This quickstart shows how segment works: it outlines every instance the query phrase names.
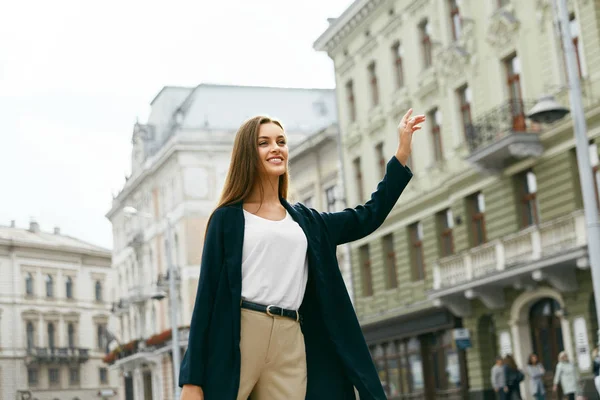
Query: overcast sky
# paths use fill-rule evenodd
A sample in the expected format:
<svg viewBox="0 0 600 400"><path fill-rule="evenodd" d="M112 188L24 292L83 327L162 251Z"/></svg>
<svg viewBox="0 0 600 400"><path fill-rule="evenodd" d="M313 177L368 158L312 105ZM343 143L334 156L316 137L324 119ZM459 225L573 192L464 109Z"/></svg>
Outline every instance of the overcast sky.
<svg viewBox="0 0 600 400"><path fill-rule="evenodd" d="M162 0L107 0L100 2L73 0L20 0L0 3L0 185L0 225L8 225L14 219L19 227L27 227L31 218L35 218L46 232L59 225L62 232L108 248L112 247L111 226L104 216L110 207L112 195L121 188L130 169L131 133L137 116L144 122L149 112L149 103L164 85L194 86L200 83L302 87L334 87L333 64L327 56L312 49L313 42L327 27L327 17L338 17L350 4L352 0Z"/></svg>

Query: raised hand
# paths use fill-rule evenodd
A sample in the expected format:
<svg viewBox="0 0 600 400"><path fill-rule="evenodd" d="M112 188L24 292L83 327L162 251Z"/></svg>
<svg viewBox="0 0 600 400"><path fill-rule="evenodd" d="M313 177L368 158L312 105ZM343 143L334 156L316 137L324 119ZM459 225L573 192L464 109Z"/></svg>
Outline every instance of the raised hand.
<svg viewBox="0 0 600 400"><path fill-rule="evenodd" d="M411 107L401 120L398 126L398 131L399 139L398 148L396 154L398 161L405 166L412 149L412 137L414 132L421 129L421 125L426 119L425 115L420 115L411 117L413 110Z"/></svg>

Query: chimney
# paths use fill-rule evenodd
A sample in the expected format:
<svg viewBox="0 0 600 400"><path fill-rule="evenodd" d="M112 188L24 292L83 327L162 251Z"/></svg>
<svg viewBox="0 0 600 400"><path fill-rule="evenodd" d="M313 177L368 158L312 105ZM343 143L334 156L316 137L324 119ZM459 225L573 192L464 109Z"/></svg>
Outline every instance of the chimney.
<svg viewBox="0 0 600 400"><path fill-rule="evenodd" d="M35 220L31 220L30 223L29 231L33 233L39 233L40 230L39 225Z"/></svg>
<svg viewBox="0 0 600 400"><path fill-rule="evenodd" d="M10 228L11 226L11 228L15 228L16 226L16 222L15 220L11 220Z"/></svg>
<svg viewBox="0 0 600 400"><path fill-rule="evenodd" d="M60 235L61 231L60 233L60 227L56 226L58 227L54 227L54 234L56 235Z"/></svg>

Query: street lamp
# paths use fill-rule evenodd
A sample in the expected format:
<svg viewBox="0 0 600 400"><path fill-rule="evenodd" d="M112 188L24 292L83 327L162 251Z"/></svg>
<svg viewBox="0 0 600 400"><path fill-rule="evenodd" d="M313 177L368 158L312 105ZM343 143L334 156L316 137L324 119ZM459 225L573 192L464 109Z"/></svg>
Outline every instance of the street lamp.
<svg viewBox="0 0 600 400"><path fill-rule="evenodd" d="M168 267L169 292L170 308L170 315L172 335L172 357L173 367L174 389L174 400L178 400L180 396L179 379L180 357L179 339L177 321L177 298L175 282L176 276L175 267L172 261L171 252L171 247L172 225L171 218L167 215L166 248L166 255ZM151 214L139 211L135 207L127 206L123 208L123 212L127 215L144 217L145 218L153 218ZM159 300L165 297L164 292L159 292L152 296L153 299Z"/></svg>
<svg viewBox="0 0 600 400"><path fill-rule="evenodd" d="M598 321L600 321L600 227L598 215L598 208L592 171L589 155L586 121L583 107L578 65L574 47L569 34L569 16L566 0L558 0L553 0L553 9L559 28L565 54L568 83L576 147L577 160L581 185L588 240L588 252ZM569 110L561 106L550 96L545 96L537 103L528 114L529 118L535 122L552 123L564 117ZM600 330L598 336L600 346Z"/></svg>

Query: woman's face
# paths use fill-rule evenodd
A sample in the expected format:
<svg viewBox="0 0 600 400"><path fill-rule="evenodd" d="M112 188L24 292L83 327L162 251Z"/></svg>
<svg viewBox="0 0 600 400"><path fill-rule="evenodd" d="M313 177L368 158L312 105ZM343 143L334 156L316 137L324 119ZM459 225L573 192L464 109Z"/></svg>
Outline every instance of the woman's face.
<svg viewBox="0 0 600 400"><path fill-rule="evenodd" d="M279 176L285 173L287 169L288 153L287 141L282 128L274 123L265 123L260 126L257 142L259 159L264 167L264 172L268 176Z"/></svg>
<svg viewBox="0 0 600 400"><path fill-rule="evenodd" d="M568 362L569 359L567 354L565 354L561 357L561 361L566 362Z"/></svg>
<svg viewBox="0 0 600 400"><path fill-rule="evenodd" d="M532 356L531 354L531 363L533 364L537 364L538 360L538 359L537 355L533 354Z"/></svg>

